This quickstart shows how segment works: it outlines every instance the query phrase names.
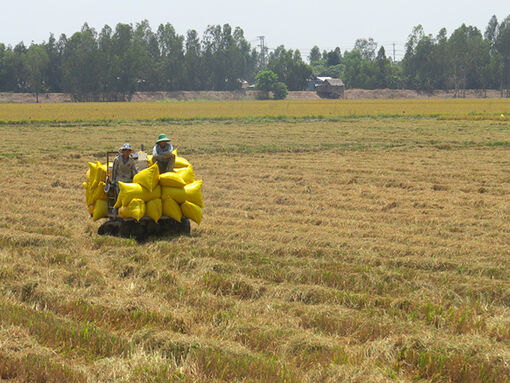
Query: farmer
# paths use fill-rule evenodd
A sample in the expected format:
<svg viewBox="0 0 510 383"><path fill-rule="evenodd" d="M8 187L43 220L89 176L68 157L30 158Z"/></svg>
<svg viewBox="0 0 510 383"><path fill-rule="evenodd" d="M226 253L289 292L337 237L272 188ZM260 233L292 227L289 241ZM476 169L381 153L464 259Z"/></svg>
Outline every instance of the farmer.
<svg viewBox="0 0 510 383"><path fill-rule="evenodd" d="M112 173L112 182L115 186L118 192L119 188L118 185L118 181L126 183L130 183L133 181L133 177L137 174L136 164L133 158L131 158L132 148L129 143L125 143L119 150L119 155L115 158L113 162Z"/></svg>
<svg viewBox="0 0 510 383"><path fill-rule="evenodd" d="M172 153L173 147L170 142L170 139L164 134L160 134L156 143L153 150L153 154L152 161L158 164L159 172L162 173L173 171L175 163L175 154Z"/></svg>

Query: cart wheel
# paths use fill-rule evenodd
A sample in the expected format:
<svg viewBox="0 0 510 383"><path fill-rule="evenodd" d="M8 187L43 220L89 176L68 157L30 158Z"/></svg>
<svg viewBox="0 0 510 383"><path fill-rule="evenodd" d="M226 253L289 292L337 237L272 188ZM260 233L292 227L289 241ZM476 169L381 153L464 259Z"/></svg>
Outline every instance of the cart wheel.
<svg viewBox="0 0 510 383"><path fill-rule="evenodd" d="M101 235L117 235L119 228L119 226L117 222L113 221L105 221L98 229L98 234Z"/></svg>
<svg viewBox="0 0 510 383"><path fill-rule="evenodd" d="M135 230L134 226L135 226L134 222L126 221L122 221L120 224L119 232L119 236L123 237L124 238L128 238L135 235L133 235L133 234Z"/></svg>
<svg viewBox="0 0 510 383"><path fill-rule="evenodd" d="M147 237L147 231L145 226L143 223L137 222L139 223L135 223L134 228L132 235L136 240L136 241L140 242L144 241Z"/></svg>
<svg viewBox="0 0 510 383"><path fill-rule="evenodd" d="M108 233L106 231L106 224L109 222L106 222L102 224L98 229L97 233L100 235L107 235Z"/></svg>
<svg viewBox="0 0 510 383"><path fill-rule="evenodd" d="M148 221L146 227L147 235L160 235L162 230L160 224L153 221Z"/></svg>

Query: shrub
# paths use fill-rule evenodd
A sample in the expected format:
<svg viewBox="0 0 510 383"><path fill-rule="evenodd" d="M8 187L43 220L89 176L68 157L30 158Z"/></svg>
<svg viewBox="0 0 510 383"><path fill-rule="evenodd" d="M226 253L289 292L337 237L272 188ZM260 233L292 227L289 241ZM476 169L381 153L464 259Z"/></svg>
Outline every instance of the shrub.
<svg viewBox="0 0 510 383"><path fill-rule="evenodd" d="M281 82L276 82L278 83L275 83L272 90L274 99L281 100L286 98L288 94L288 89L285 83Z"/></svg>

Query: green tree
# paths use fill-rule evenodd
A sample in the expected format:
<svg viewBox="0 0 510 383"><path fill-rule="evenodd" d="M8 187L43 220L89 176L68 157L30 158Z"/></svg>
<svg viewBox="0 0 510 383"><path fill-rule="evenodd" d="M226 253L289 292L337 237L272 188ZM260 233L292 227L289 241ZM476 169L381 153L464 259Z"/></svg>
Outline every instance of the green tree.
<svg viewBox="0 0 510 383"><path fill-rule="evenodd" d="M118 58L114 56L113 47L113 38L112 40L113 31L110 26L105 25L102 29L97 39L101 71L100 69L100 91L103 101L109 100L113 98L113 95L116 91L117 74L119 65Z"/></svg>
<svg viewBox="0 0 510 383"><path fill-rule="evenodd" d="M448 46L450 70L450 77L455 90L460 96L464 95L465 89L470 88L479 88L484 87L484 79L487 77L486 70L489 64L489 60L490 44L485 40L484 42L481 32L475 27L463 25L453 32L448 41Z"/></svg>
<svg viewBox="0 0 510 383"><path fill-rule="evenodd" d="M47 42L44 46L47 53L49 62L44 77L45 84L49 92L62 92L62 68L63 50L65 46L65 41L61 39L57 41L52 33Z"/></svg>
<svg viewBox="0 0 510 383"><path fill-rule="evenodd" d="M273 71L269 70L265 70L263 71L259 71L256 76L256 88L264 93L264 98L269 98L269 92L272 91L275 85L278 81L278 77Z"/></svg>
<svg viewBox="0 0 510 383"><path fill-rule="evenodd" d="M402 62L405 85L409 88L413 89L429 91L446 87L447 75L445 71L448 66L448 52L449 48L445 28L441 29L436 39L431 35L425 35L422 25L414 27L406 45L406 53Z"/></svg>
<svg viewBox="0 0 510 383"><path fill-rule="evenodd" d="M288 89L284 82L276 82L274 85L272 90L274 99L281 100L286 98L288 94Z"/></svg>
<svg viewBox="0 0 510 383"><path fill-rule="evenodd" d="M391 65L389 60L386 56L384 47L382 45L378 52L376 59L376 71L375 88L385 88L389 87L390 81L389 77L391 73Z"/></svg>
<svg viewBox="0 0 510 383"><path fill-rule="evenodd" d="M312 75L312 68L303 62L299 50L294 51L292 50L286 50L283 45L276 48L270 55L268 62L267 69L273 71L277 75L279 79L287 85L289 90L302 90L306 88L307 82Z"/></svg>
<svg viewBox="0 0 510 383"><path fill-rule="evenodd" d="M353 50L351 51L347 51L344 53L343 60L345 67L344 74L342 79L347 89L348 88L362 88L364 85L364 76L362 72L362 64L363 60L361 54L359 50Z"/></svg>
<svg viewBox="0 0 510 383"><path fill-rule="evenodd" d="M11 91L18 92L28 92L28 80L29 74L28 69L25 62L25 56L27 52L27 49L22 41L21 43L17 44L12 51L12 54L8 54L7 58L6 63L8 67L8 75L10 78L9 82Z"/></svg>
<svg viewBox="0 0 510 383"><path fill-rule="evenodd" d="M157 37L161 54L161 59L160 63L163 82L164 83L159 85L165 90L170 91L181 89L184 76L184 51L183 49L184 37L176 33L174 27L169 23L158 26Z"/></svg>
<svg viewBox="0 0 510 383"><path fill-rule="evenodd" d="M434 89L448 89L448 69L449 67L448 62L449 58L448 47L448 40L446 28L442 28L439 32L435 39L435 46L433 52L433 56L432 60L434 63L431 76L433 77L432 81L432 85Z"/></svg>
<svg viewBox="0 0 510 383"><path fill-rule="evenodd" d="M507 16L498 26L497 31L497 35L495 41L495 47L497 52L501 58L501 63L500 86L500 90L507 89L506 97L510 97L510 16Z"/></svg>
<svg viewBox="0 0 510 383"><path fill-rule="evenodd" d="M0 44L0 89L3 91L12 92L16 92L20 91L18 81L18 73L22 68L18 65L19 59L18 60L19 54L15 53L11 47L6 47L2 44Z"/></svg>
<svg viewBox="0 0 510 383"><path fill-rule="evenodd" d="M327 53L326 67L327 66L329 67L339 65L341 62L341 51L339 47L337 47L333 50Z"/></svg>
<svg viewBox="0 0 510 383"><path fill-rule="evenodd" d="M97 42L97 33L85 23L80 32L76 32L67 41L63 56L63 87L66 92L70 94L75 101L87 101L98 100L101 90L101 81L102 61Z"/></svg>
<svg viewBox="0 0 510 383"><path fill-rule="evenodd" d="M308 58L311 65L316 65L321 59L321 53L319 48L316 44L311 50Z"/></svg>
<svg viewBox="0 0 510 383"><path fill-rule="evenodd" d="M25 63L28 74L28 80L27 82L28 88L36 97L36 102L39 103L39 94L44 91L44 74L47 69L49 62L48 56L44 46L32 44L25 55Z"/></svg>
<svg viewBox="0 0 510 383"><path fill-rule="evenodd" d="M489 42L491 49L492 50L494 50L496 42L496 40L498 29L498 20L495 14L490 19L484 34L484 38Z"/></svg>
<svg viewBox="0 0 510 383"><path fill-rule="evenodd" d="M142 22L136 24L134 31L134 40L133 47L140 59L140 65L137 80L137 91L156 91L161 89L161 85L163 81L161 66L161 56L157 36L152 30L147 20L143 20Z"/></svg>
<svg viewBox="0 0 510 383"><path fill-rule="evenodd" d="M357 39L354 46L354 50L358 50L361 54L361 57L366 60L372 61L375 59L376 55L375 53L378 45L373 39L374 38L370 38L368 39Z"/></svg>
<svg viewBox="0 0 510 383"><path fill-rule="evenodd" d="M130 99L137 88L138 82L142 67L145 54L143 46L134 39L134 33L132 25L119 23L116 27L115 32L112 36L113 72L115 79L114 96L114 100L121 100Z"/></svg>
<svg viewBox="0 0 510 383"><path fill-rule="evenodd" d="M185 45L184 65L185 69L184 89L191 90L197 90L202 89L203 85L207 81L204 77L204 72L202 66L202 55L199 36L195 30L189 30L187 33Z"/></svg>
<svg viewBox="0 0 510 383"><path fill-rule="evenodd" d="M251 46L247 40L245 39L243 30L241 28L237 27L234 32L233 36L237 48L238 62L240 66L240 78L249 82L253 81L258 70L259 61L259 57L257 51L251 48Z"/></svg>

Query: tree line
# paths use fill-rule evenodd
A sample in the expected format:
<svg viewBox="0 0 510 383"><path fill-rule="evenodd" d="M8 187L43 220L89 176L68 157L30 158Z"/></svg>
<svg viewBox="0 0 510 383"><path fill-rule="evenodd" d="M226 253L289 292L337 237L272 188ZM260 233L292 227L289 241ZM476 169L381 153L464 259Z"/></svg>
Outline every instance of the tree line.
<svg viewBox="0 0 510 383"><path fill-rule="evenodd" d="M399 62L393 61L373 39L358 39L353 49L342 53L339 47L330 51L321 51L317 45L312 48L306 63L299 50L286 49L283 45L271 51L259 52L247 41L241 28L232 28L229 24L209 26L201 36L194 30L189 30L185 36L178 34L170 23L162 24L154 32L146 20L134 25L118 23L114 30L107 25L98 32L86 24L69 38L63 34L57 39L51 34L47 42L26 46L21 42L13 47L0 44L0 92L30 92L36 95L47 92L67 92L77 101L106 100L129 100L135 91L214 90L219 91L241 89L243 80L252 84L260 71L273 71L278 82L284 84L290 90L304 90L315 75L342 78L347 88L375 89L379 88L429 90L436 89L453 89L461 96L464 89L510 89L510 16L499 23L495 15L490 20L484 33L475 27L462 25L449 36L443 27L436 36L426 35L421 25L416 26L408 38L404 58Z"/></svg>
<svg viewBox="0 0 510 383"><path fill-rule="evenodd" d="M421 25L415 26L407 41L405 54L401 62L395 62L388 57L383 46L379 47L373 39L358 39L353 50L341 54L340 48L330 51L321 52L318 46L313 47L309 57L314 75L337 77L343 80L347 88L375 89L379 88L402 89L410 89L428 91L436 89L445 90L454 90L461 97L466 89L507 89L506 95L510 96L508 92L510 85L510 15L500 23L494 15L490 20L484 33L475 27L463 25L458 28L448 37L446 29L442 28L436 36L426 35Z"/></svg>

